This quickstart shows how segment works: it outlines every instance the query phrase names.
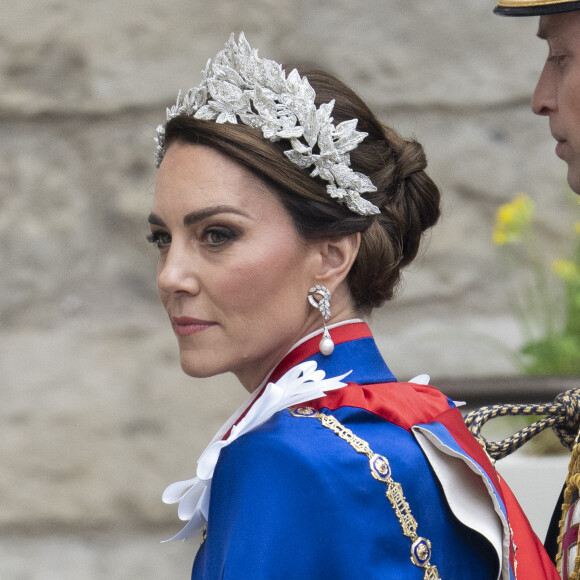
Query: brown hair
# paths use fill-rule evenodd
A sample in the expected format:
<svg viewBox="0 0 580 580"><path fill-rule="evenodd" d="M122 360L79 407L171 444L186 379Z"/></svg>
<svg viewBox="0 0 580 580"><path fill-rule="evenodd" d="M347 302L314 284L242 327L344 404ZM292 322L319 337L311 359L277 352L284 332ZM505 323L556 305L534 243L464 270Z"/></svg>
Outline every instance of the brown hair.
<svg viewBox="0 0 580 580"><path fill-rule="evenodd" d="M292 217L297 230L305 240L340 237L361 231L361 247L347 279L356 309L366 313L392 298L403 268L416 257L423 232L437 222L439 214L440 191L425 172L426 158L422 147L416 140L405 140L393 129L382 125L358 95L334 76L320 70L300 67L299 72L307 77L316 94L316 106L335 100L333 112L334 124L353 118L358 119L357 130L367 132L368 136L350 153L352 170L367 174L378 189L363 196L382 210L377 216L361 216L340 205L326 194L326 181L310 177L308 170L301 169L285 157L283 151L290 148L286 141L271 142L265 139L260 131L244 125L198 120L188 116L179 116L166 123L165 146L180 141L213 147L250 169L271 187Z"/></svg>

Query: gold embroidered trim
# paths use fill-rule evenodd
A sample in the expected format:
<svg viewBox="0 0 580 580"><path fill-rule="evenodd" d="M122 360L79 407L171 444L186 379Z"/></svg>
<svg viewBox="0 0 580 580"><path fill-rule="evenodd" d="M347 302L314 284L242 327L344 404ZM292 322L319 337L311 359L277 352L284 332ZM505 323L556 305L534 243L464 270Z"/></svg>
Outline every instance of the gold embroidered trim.
<svg viewBox="0 0 580 580"><path fill-rule="evenodd" d="M513 563L514 578L517 580L518 577L517 572L518 563L517 556L517 552L518 548L516 544L515 545L513 530L511 526L510 524L509 528L510 532L510 540L512 549Z"/></svg>
<svg viewBox="0 0 580 580"><path fill-rule="evenodd" d="M354 448L357 452L368 456L371 474L374 478L385 483L387 487L386 496L391 504L399 521L403 534L411 540L411 548L410 559L413 564L424 569L423 580L440 580L436 566L430 564L431 552L431 542L427 539L417 535L417 522L411 513L410 507L405 498L401 484L394 481L391 476L391 469L387 458L372 451L368 443L358 437L349 429L340 423L335 417L321 413L310 407L298 407L289 409L292 415L296 417L310 417L318 419L324 427L328 428Z"/></svg>
<svg viewBox="0 0 580 580"><path fill-rule="evenodd" d="M563 543L568 512L572 508L574 493L580 491L580 432L576 438L572 452L568 468L568 472L565 484L563 502L561 509L561 519L559 523L559 535L557 539L558 545L558 552L556 558L557 569L560 574L570 580L579 580L580 576L580 555L577 555L574 562L574 567L570 574L567 576L568 571L562 569L563 561ZM580 529L577 536L580 542Z"/></svg>
<svg viewBox="0 0 580 580"><path fill-rule="evenodd" d="M498 5L505 7L527 7L531 8L539 6L547 6L557 4L565 4L576 0L498 0Z"/></svg>

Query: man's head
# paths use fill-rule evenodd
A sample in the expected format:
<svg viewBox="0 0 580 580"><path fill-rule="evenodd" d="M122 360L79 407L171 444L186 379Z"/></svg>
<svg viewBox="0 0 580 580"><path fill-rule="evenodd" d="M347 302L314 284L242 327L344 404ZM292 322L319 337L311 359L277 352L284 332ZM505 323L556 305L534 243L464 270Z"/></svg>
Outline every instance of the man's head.
<svg viewBox="0 0 580 580"><path fill-rule="evenodd" d="M568 183L573 190L580 195L580 1L528 0L500 0L495 12L499 14L517 16L540 15L538 37L547 41L548 47L548 55L532 98L532 109L536 114L548 117L551 133L557 142L556 154L568 164Z"/></svg>
<svg viewBox="0 0 580 580"><path fill-rule="evenodd" d="M532 98L532 109L536 114L549 117L551 134L557 142L556 154L568 164L568 183L575 192L580 194L580 1L574 0L499 0L494 12L506 16L540 16L538 36L548 42L548 56Z"/></svg>
<svg viewBox="0 0 580 580"><path fill-rule="evenodd" d="M532 108L535 113L549 118L550 130L557 142L556 154L568 164L568 183L575 192L580 194L580 10L572 12L540 16L538 36L547 41L549 52L532 99Z"/></svg>

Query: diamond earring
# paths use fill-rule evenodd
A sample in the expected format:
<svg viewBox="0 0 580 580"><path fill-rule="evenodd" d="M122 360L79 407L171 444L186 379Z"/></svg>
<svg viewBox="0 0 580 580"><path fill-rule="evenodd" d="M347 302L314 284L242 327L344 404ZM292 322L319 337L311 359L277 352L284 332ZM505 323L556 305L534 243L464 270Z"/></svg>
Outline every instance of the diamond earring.
<svg viewBox="0 0 580 580"><path fill-rule="evenodd" d="M319 352L325 356L329 356L333 351L335 346L329 333L326 323L329 319L331 315L330 308L331 293L329 289L322 285L318 284L309 290L308 300L313 307L319 310L323 318L323 336L319 344ZM315 298L315 295L320 297L319 299Z"/></svg>

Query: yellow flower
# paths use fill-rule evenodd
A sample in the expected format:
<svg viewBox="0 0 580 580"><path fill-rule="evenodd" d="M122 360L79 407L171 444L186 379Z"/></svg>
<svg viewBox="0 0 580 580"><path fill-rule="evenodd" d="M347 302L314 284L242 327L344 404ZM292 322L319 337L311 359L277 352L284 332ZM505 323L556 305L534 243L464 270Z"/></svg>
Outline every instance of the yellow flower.
<svg viewBox="0 0 580 580"><path fill-rule="evenodd" d="M553 262L552 267L554 272L561 278L567 282L577 283L576 282L580 283L580 267L574 262L570 260L560 259Z"/></svg>
<svg viewBox="0 0 580 580"><path fill-rule="evenodd" d="M524 233L528 230L533 218L534 210L534 203L526 193L519 193L511 202L501 205L496 212L496 217L494 229L492 236L493 243L497 245L501 245L518 242Z"/></svg>
<svg viewBox="0 0 580 580"><path fill-rule="evenodd" d="M492 240L495 245L503 245L507 243L507 237L505 233L505 232L495 229L492 234Z"/></svg>
<svg viewBox="0 0 580 580"><path fill-rule="evenodd" d="M497 222L501 224L508 224L514 222L516 217L516 209L513 203L508 203L500 206L497 211L496 218Z"/></svg>

